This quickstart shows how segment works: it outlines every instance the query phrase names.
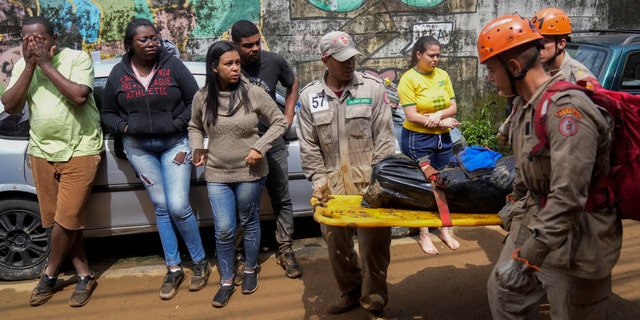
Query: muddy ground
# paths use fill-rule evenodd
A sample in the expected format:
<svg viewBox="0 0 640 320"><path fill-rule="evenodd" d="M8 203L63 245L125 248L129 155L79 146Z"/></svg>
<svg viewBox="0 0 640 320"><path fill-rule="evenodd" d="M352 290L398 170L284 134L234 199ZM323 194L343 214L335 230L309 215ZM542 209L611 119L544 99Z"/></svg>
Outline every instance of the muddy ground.
<svg viewBox="0 0 640 320"><path fill-rule="evenodd" d="M129 243L118 250L108 246L115 240L88 241L93 268L100 274L99 284L90 302L82 308L70 308L67 303L75 284L70 273L64 276L66 286L47 303L39 307L29 307L28 302L30 293L37 281L0 282L0 318L9 320L30 319L256 319L264 320L298 319L367 319L364 310L356 309L340 316L329 316L325 311L325 304L339 295L330 270L323 241L316 236L296 239L294 247L305 274L299 279L286 278L282 270L275 262L273 250L268 248L261 254L262 271L258 290L252 295L242 295L238 289L226 307L218 309L211 306L210 302L217 289L217 272L212 274L212 279L206 288L198 292L188 292L188 276L175 298L168 301L159 300L158 293L165 269L155 247L150 255L141 257L131 256L130 248L145 244ZM415 236L394 240L391 250L392 256L388 279L390 300L386 310L391 319L411 320L440 319L454 320L491 319L485 292L486 280L499 253L505 233L497 227L459 227L454 229L454 234L461 243L461 248L456 251L448 250L436 236L434 241L442 254L436 256L426 256L420 250ZM640 319L640 222L625 221L625 234L622 256L613 272L613 294L609 320ZM537 319L550 319L544 310L546 305L542 304L542 311ZM106 252L107 258L99 258L99 251ZM121 252L124 257L112 256L113 252Z"/></svg>

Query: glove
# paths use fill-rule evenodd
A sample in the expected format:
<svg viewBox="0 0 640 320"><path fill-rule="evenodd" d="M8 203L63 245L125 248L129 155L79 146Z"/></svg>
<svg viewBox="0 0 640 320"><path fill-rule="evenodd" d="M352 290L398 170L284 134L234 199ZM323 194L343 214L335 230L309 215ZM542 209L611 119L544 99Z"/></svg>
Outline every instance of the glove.
<svg viewBox="0 0 640 320"><path fill-rule="evenodd" d="M498 145L501 147L506 147L509 143L509 132L511 124L511 113L500 126L496 135L496 137L498 141Z"/></svg>
<svg viewBox="0 0 640 320"><path fill-rule="evenodd" d="M498 212L498 214L501 220L501 226L505 231L509 231L510 229L512 217L511 214L515 204L517 201L512 198L511 195L507 195L506 198L505 204L502 209Z"/></svg>
<svg viewBox="0 0 640 320"><path fill-rule="evenodd" d="M532 265L526 260L518 256L520 249L515 249L512 254L512 258L497 268L495 275L501 287L502 287L510 291L522 294L528 294L536 290L537 284L537 280L535 276L535 272L540 271L539 267Z"/></svg>
<svg viewBox="0 0 640 320"><path fill-rule="evenodd" d="M333 196L331 196L331 191L328 184L327 180L323 177L314 181L312 186L313 190L312 197L319 199L319 205L323 207L327 207L327 202L331 199L333 199Z"/></svg>

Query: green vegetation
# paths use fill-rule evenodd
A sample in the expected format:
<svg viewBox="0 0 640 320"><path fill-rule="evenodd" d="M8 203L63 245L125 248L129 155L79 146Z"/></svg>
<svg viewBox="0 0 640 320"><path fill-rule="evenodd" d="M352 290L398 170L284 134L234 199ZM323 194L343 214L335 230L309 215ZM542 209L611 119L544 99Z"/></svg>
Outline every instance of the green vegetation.
<svg viewBox="0 0 640 320"><path fill-rule="evenodd" d="M498 143L496 136L497 131L504 117L500 118L498 116L498 112L503 112L504 108L499 108L497 103L494 101L489 101L480 108L479 113L473 116L471 121L467 120L461 122L461 131L466 140L469 145L473 145L482 146L505 154L505 148L501 148ZM492 121L492 119L500 119L498 120Z"/></svg>

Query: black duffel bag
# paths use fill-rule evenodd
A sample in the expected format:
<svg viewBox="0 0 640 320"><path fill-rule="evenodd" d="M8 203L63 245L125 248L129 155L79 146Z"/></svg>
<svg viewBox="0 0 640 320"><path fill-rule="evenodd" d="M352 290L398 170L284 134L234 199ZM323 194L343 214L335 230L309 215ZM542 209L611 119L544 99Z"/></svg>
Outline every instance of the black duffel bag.
<svg viewBox="0 0 640 320"><path fill-rule="evenodd" d="M417 162L403 155L390 155L381 160L374 168L370 184L363 196L361 204L363 207L376 208L389 208L410 209L430 211L438 211L431 184L425 177ZM504 205L506 195L510 193L515 175L515 158L511 156L505 156L496 161L496 167L483 175L470 179L460 167L445 168L439 172L436 182L437 187L444 189L450 213L497 213Z"/></svg>

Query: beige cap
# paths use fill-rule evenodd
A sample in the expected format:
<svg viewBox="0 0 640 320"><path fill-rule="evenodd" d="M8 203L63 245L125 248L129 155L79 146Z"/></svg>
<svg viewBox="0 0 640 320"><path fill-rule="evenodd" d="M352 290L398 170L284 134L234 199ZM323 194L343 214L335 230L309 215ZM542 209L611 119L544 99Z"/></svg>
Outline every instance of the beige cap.
<svg viewBox="0 0 640 320"><path fill-rule="evenodd" d="M321 38L320 43L320 49L322 53L322 57L327 57L332 56L338 61L342 62L347 60L358 54L361 54L355 47L352 39L347 33L339 31L332 31Z"/></svg>

